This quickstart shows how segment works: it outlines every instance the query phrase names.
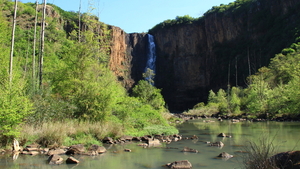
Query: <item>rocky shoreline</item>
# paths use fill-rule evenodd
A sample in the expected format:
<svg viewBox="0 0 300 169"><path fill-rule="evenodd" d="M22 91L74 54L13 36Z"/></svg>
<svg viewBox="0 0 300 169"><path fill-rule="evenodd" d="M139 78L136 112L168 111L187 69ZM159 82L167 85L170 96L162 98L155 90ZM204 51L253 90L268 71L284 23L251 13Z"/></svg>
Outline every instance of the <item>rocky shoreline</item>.
<svg viewBox="0 0 300 169"><path fill-rule="evenodd" d="M0 148L0 155L8 154L12 154L13 159L17 159L19 155L44 155L48 157L47 162L50 165L56 165L65 163L68 164L77 164L81 162L73 156L75 155L86 156L97 156L111 151L104 148L107 146L102 146L94 144L88 147L87 148L84 144L80 144L68 146L55 146L43 148L38 144L31 144L24 147L20 146L17 140L14 140L12 148L5 150ZM188 136L184 136L177 134L165 136L166 135L147 135L142 137L124 136L117 139L114 139L110 137L105 137L102 141L103 145L112 145L119 144L121 145L129 143L137 143L137 146L144 148L151 148L149 147L170 149L173 147L160 147L163 143L167 144L183 140L199 140L197 135ZM289 151L276 154L270 158L280 165L284 165L283 164L285 160L291 161L287 164L290 166L296 166L300 160L296 159L300 153L300 151ZM164 164L165 167L172 168L192 168L192 164L187 160L183 160ZM203 122L209 123L217 121L222 121L224 117L220 118L213 117L213 119L207 119L210 117L205 117L180 115L179 117L184 120L203 119ZM220 154L216 154L215 158L227 159L235 157L234 156L225 152L221 152ZM204 142L209 146L222 147L225 145L221 141L213 142ZM200 151L188 147L184 147L180 152L197 153ZM237 118L232 118L231 121L233 123L241 122L246 120L251 121L248 119ZM224 133L219 133L216 137L224 137L231 138L231 136ZM131 149L124 148L122 151L130 153ZM68 159L63 159L60 155L67 155ZM256 120L259 121L266 121L266 119ZM113 151L112 151L112 153L118 153Z"/></svg>
<svg viewBox="0 0 300 169"><path fill-rule="evenodd" d="M233 122L247 121L252 122L259 122L272 121L283 122L296 121L300 121L300 117L282 116L283 117L269 118L264 117L269 115L265 115L263 118L262 116L257 118L248 118L244 116L231 116L216 114L210 115L212 116L202 115L187 115L180 113L181 114L174 113L173 115L183 120L183 121L199 119L205 119L203 120L210 118L215 119L219 121L226 120L230 120Z"/></svg>
<svg viewBox="0 0 300 169"><path fill-rule="evenodd" d="M73 156L75 155L88 156L97 156L97 155L106 153L109 151L103 146L93 144L87 148L82 144L73 145L69 146L64 146L48 148L44 148L37 144L31 144L24 147L20 146L17 140L15 138L12 148L8 150L0 149L0 155L8 154L8 153L12 154L13 160L17 159L19 155L33 155L31 156L39 155L43 155L48 156L47 163L50 165L57 165L65 163L68 164L77 164L81 162ZM108 136L102 140L103 144L108 145L132 143L137 143L137 146L144 148L163 148L170 149L173 147L162 147L162 143L168 144L172 142L176 142L182 140L198 140L198 137L195 135L188 137L183 137L177 134L167 136L161 135L153 135L155 136L148 135L141 137L124 136L118 139L114 140ZM192 168L192 164L187 160L180 161L175 161L171 163L167 163L162 166L170 168ZM184 147L181 152L197 153L200 151L188 147ZM207 146L212 146L221 147L225 145L220 141L215 143L206 142ZM234 157L225 152L223 152L216 156L216 158L229 158ZM60 155L67 155L68 157L67 159L63 159ZM123 152L133 152L129 149L124 149ZM220 133L219 136L225 136Z"/></svg>

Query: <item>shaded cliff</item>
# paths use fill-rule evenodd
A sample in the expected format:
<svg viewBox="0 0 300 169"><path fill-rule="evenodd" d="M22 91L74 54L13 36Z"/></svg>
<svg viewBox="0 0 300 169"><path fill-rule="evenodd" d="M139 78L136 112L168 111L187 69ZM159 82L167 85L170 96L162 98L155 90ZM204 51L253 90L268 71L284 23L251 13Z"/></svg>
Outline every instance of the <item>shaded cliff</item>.
<svg viewBox="0 0 300 169"><path fill-rule="evenodd" d="M110 68L115 74L120 82L122 82L124 87L128 90L130 90L136 82L142 79L142 75L144 72L147 60L147 37L145 33L136 33L128 34L118 27L110 26L111 34L110 60L109 64Z"/></svg>
<svg viewBox="0 0 300 169"><path fill-rule="evenodd" d="M201 101L206 101L209 89L227 88L228 85L232 86L236 85L241 86L247 85L246 77L255 73L257 69L268 64L271 58L285 47L289 46L294 41L300 27L298 19L300 15L298 11L300 2L296 0L260 0L250 1L236 2L224 7L214 7L202 17L190 23L167 26L150 30L150 33L154 35L157 49L156 76L156 84L158 88L162 88L163 95L171 110L184 110L192 107L197 103Z"/></svg>

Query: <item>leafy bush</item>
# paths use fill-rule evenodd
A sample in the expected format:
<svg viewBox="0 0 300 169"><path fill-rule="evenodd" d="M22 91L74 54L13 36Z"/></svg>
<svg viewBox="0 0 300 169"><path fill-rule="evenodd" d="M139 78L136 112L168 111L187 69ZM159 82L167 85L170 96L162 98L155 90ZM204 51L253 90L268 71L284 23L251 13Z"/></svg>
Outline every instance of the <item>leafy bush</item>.
<svg viewBox="0 0 300 169"><path fill-rule="evenodd" d="M0 125L1 123L0 130L0 141L2 145L6 145L7 143L20 135L20 130L19 125L25 121L28 116L32 113L32 104L25 94L24 89L25 82L21 80L15 80L10 84L2 75L2 81L0 84Z"/></svg>
<svg viewBox="0 0 300 169"><path fill-rule="evenodd" d="M161 90L156 88L147 81L144 80L140 80L137 85L133 88L132 96L139 98L139 101L140 99L142 103L151 105L151 106L157 110L163 110L165 105L165 102L161 94Z"/></svg>
<svg viewBox="0 0 300 169"><path fill-rule="evenodd" d="M199 19L196 19L188 15L183 15L185 16L178 16L174 19L173 20L169 19L162 22L156 25L148 31L151 35L152 34L158 30L161 29L165 28L169 28L176 25L180 25L191 24L197 21Z"/></svg>

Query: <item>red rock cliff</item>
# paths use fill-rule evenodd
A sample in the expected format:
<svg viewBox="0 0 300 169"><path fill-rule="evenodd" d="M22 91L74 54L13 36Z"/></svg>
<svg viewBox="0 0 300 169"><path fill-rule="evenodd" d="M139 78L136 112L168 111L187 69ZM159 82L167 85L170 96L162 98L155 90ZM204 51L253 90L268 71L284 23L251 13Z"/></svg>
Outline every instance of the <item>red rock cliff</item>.
<svg viewBox="0 0 300 169"><path fill-rule="evenodd" d="M142 74L144 70L147 56L146 51L147 46L146 42L147 42L145 34L141 33L141 34L136 33L130 34L125 33L123 30L118 27L111 26L111 35L110 60L109 64L110 68L115 74L118 78L118 80L122 82L124 87L129 90L138 80L142 79Z"/></svg>

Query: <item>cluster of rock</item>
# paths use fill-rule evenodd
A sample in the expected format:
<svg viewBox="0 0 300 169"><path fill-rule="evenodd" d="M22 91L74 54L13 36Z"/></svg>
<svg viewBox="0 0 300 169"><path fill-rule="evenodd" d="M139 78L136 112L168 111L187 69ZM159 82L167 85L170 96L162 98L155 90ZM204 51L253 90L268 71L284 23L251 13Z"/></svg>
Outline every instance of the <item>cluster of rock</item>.
<svg viewBox="0 0 300 169"><path fill-rule="evenodd" d="M18 141L14 139L13 147L13 151L21 154L30 155L44 154L49 156L47 162L50 164L60 164L64 163L71 164L78 164L79 160L76 159L72 156L77 155L82 155L95 156L99 154L105 153L107 151L105 147L93 144L88 149L82 144L73 145L69 147L55 148L50 149L48 148L42 148L37 144L32 144L28 145L24 148L20 147ZM103 142L107 144L113 144L129 142L135 141L142 142L137 146L141 146L145 148L152 147L160 147L162 142L169 143L173 141L179 141L185 139L196 140L200 139L195 135L188 137L183 137L180 135L176 134L168 136L162 135L147 135L142 137L138 137L124 136L118 139L114 140L109 137L104 138ZM270 159L278 166L285 169L299 167L300 160L300 151L288 151L290 152L285 152L274 155ZM171 163L167 163L165 166L173 169L184 168L192 168L192 164L187 160L180 161L175 161ZM222 152L214 158L221 158L226 160L231 158L234 156L226 152ZM209 146L213 146L222 148L225 144L221 141L213 142L206 141ZM184 147L180 152L197 153L200 151L188 147ZM219 133L216 137L231 138L231 136L224 133ZM69 155L69 157L65 160L59 155ZM124 149L125 152L131 152L131 149Z"/></svg>
<svg viewBox="0 0 300 169"><path fill-rule="evenodd" d="M86 149L83 144L81 144L73 145L69 147L53 148L51 149L47 148L43 148L38 144L32 144L28 145L24 148L21 147L16 139L14 139L12 149L13 147L13 151L16 156L16 159L19 154L28 155L33 155L44 154L49 156L47 160L48 164L61 164L65 161L64 160L60 155L69 155L69 156L66 160L67 165L68 164L76 164L80 161L71 156L76 155L84 155L95 156L99 154L105 153L107 151L105 147L101 146L95 144L90 146L86 151Z"/></svg>
<svg viewBox="0 0 300 169"><path fill-rule="evenodd" d="M175 161L171 163L167 163L165 166L172 169L188 169L192 168L192 164L187 160L184 160L180 161ZM216 156L216 158L221 158L226 160L231 158L234 156L232 155L231 155L226 152L223 152ZM212 143L208 141L209 142L205 142L210 146L214 146L222 148L224 145L224 143L220 141L214 142ZM182 151L183 152L197 153L199 152L198 150L187 147L184 147ZM190 137L186 137L185 139L198 140L198 137L195 135L194 135ZM230 136L225 134L225 133L221 133L217 136L220 137L232 137Z"/></svg>
<svg viewBox="0 0 300 169"><path fill-rule="evenodd" d="M129 142L134 141L140 142L144 142L148 143L143 146L147 146L151 147L154 146L161 145L161 142L171 143L172 141L176 141L175 142L183 139L181 135L175 134L173 135L166 136L164 135L157 135L151 136L153 135L148 135L140 137L124 136L120 138L115 140L110 137L105 137L102 141L103 143L110 144L117 144Z"/></svg>
<svg viewBox="0 0 300 169"><path fill-rule="evenodd" d="M166 166L172 169L188 169L192 168L192 164L187 160L183 160L181 161L177 161L170 163L166 164Z"/></svg>

